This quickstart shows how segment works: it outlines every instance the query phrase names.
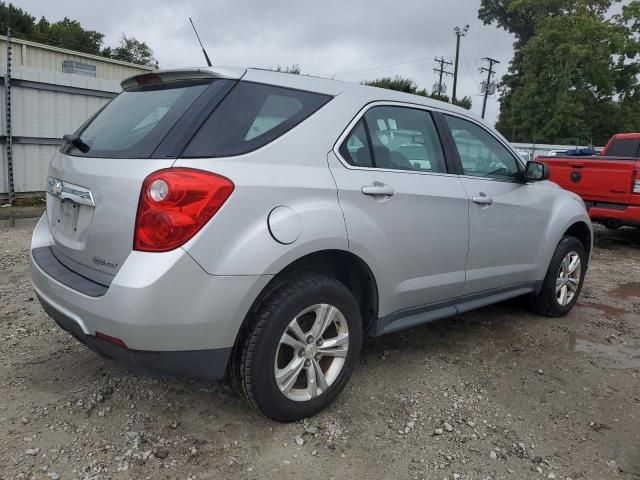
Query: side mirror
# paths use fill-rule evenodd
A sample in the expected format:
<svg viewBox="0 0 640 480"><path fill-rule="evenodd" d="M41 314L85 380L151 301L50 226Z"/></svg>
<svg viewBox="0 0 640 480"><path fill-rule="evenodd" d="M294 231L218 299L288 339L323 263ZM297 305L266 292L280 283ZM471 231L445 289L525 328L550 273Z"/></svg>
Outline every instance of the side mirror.
<svg viewBox="0 0 640 480"><path fill-rule="evenodd" d="M549 179L550 175L550 171L548 165L540 162L533 161L529 161L526 166L525 179L526 182L538 182L543 181Z"/></svg>

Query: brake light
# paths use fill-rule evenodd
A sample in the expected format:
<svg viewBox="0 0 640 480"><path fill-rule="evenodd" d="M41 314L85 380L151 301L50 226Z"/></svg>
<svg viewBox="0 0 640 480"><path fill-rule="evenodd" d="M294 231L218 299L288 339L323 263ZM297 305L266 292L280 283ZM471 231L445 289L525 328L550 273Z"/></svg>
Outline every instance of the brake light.
<svg viewBox="0 0 640 480"><path fill-rule="evenodd" d="M143 183L138 206L134 238L134 250L153 252L164 252L172 250L184 244L191 238L213 217L226 201L234 190L234 184L227 178L208 172L185 168L171 168L157 171L148 176Z"/></svg>
<svg viewBox="0 0 640 480"><path fill-rule="evenodd" d="M148 85L162 82L162 79L160 75L152 73L148 74L146 74L135 77L134 81L135 80L137 84L142 86L144 85Z"/></svg>
<svg viewBox="0 0 640 480"><path fill-rule="evenodd" d="M632 193L636 194L640 194L640 169L636 169L635 171L634 169L634 175L632 187Z"/></svg>
<svg viewBox="0 0 640 480"><path fill-rule="evenodd" d="M124 341L118 338L108 335L104 334L100 332L96 332L95 335L96 339L104 340L105 341L111 343L115 345L123 348L127 348L127 347Z"/></svg>

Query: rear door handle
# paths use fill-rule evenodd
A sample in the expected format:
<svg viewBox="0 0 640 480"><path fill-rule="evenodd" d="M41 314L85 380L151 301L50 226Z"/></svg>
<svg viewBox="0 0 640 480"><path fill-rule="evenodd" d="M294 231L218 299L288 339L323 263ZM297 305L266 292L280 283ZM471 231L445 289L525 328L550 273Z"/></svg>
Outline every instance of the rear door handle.
<svg viewBox="0 0 640 480"><path fill-rule="evenodd" d="M371 185L362 187L362 193L365 195L377 197L392 197L395 193L394 189L389 186L379 182L375 182Z"/></svg>
<svg viewBox="0 0 640 480"><path fill-rule="evenodd" d="M493 199L482 192L480 195L472 197L472 201L477 204L482 205L489 206L493 204Z"/></svg>

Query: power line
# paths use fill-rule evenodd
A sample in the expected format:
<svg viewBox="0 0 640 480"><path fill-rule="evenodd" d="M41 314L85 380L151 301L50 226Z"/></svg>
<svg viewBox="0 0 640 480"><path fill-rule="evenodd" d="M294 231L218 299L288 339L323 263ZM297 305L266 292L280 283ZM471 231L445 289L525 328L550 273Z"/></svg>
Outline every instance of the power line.
<svg viewBox="0 0 640 480"><path fill-rule="evenodd" d="M346 75L348 74L359 73L370 71L378 70L410 64L423 62L428 60L431 58L429 57L422 58L404 62L393 64L383 65L376 67L367 68L358 70L346 71L335 73L333 73L333 76Z"/></svg>
<svg viewBox="0 0 640 480"><path fill-rule="evenodd" d="M484 90L484 97L482 113L482 117L484 120L486 109L487 101L491 87L491 80L494 73L495 73L493 69L494 64L498 64L501 62L489 57L482 59L489 63L489 68L481 67L480 72L487 72L487 79Z"/></svg>
<svg viewBox="0 0 640 480"><path fill-rule="evenodd" d="M445 66L451 66L453 63L449 61L445 61L443 57L437 58L436 56L435 62L439 64L439 68L435 68L434 72L438 74L439 76L437 87L434 92L439 96L443 96L443 75L447 75L452 76L453 74L445 69Z"/></svg>
<svg viewBox="0 0 640 480"><path fill-rule="evenodd" d="M481 82L476 78L474 71L475 70L471 68L468 57L466 55L465 50L461 48L461 52L464 63L469 74L472 80L478 88L479 90Z"/></svg>

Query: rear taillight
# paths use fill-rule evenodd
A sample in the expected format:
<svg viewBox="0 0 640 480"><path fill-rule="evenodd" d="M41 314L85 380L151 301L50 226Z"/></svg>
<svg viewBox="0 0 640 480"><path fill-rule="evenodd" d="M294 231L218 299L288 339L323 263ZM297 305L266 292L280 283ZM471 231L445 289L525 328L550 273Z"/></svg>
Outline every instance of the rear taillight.
<svg viewBox="0 0 640 480"><path fill-rule="evenodd" d="M96 339L102 340L115 345L123 348L127 348L127 347L124 341L118 338L108 335L104 334L100 332L96 332L95 335Z"/></svg>
<svg viewBox="0 0 640 480"><path fill-rule="evenodd" d="M184 244L198 232L216 213L226 201L234 190L234 184L227 178L209 172L184 168L171 168L154 172L145 179L141 191L137 213L134 240L134 250L153 252L164 252L172 250Z"/></svg>
<svg viewBox="0 0 640 480"><path fill-rule="evenodd" d="M634 175L632 187L632 193L636 194L640 194L640 169L636 169L635 171L634 169Z"/></svg>

